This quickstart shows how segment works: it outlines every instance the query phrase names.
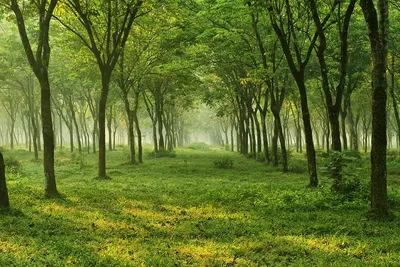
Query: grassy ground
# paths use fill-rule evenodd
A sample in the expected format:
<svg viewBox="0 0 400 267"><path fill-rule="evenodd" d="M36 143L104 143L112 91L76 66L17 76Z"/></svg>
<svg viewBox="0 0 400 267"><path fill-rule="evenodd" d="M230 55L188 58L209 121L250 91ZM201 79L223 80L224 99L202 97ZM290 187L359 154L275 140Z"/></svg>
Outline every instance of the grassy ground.
<svg viewBox="0 0 400 267"><path fill-rule="evenodd" d="M8 185L12 210L0 214L0 266L219 266L400 266L400 239L398 233L400 226L399 220L382 222L370 220L365 214L368 209L367 201L360 198L344 201L331 194L329 189L331 181L321 177L321 187L317 189L306 189L308 181L306 174L283 174L277 170L236 154L217 150L177 150L175 158L145 159L145 164L133 166L126 164L128 152L120 147L120 151L108 152L108 175L113 179L106 181L93 180L96 175L96 155L72 155L67 152L57 153L57 179L59 191L63 194L63 198L48 200L43 198L42 164L32 160L33 155L25 151L4 151L5 157L13 156L22 163L22 173L8 175ZM390 177L389 190L392 204L399 204L400 186L395 173ZM215 169L213 162L221 157L228 157L233 160L233 169ZM297 171L305 168L304 156L293 161ZM393 208L394 215L398 218L400 210L398 205Z"/></svg>

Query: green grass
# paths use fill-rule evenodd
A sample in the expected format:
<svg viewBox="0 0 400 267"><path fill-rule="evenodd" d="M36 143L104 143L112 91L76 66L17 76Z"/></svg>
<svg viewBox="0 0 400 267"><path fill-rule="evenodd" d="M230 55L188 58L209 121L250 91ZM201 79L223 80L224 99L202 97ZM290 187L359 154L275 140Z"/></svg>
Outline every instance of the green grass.
<svg viewBox="0 0 400 267"><path fill-rule="evenodd" d="M5 157L12 156L22 163L22 173L8 175L8 186L12 210L0 213L0 266L225 266L398 266L400 262L400 240L398 236L399 220L379 221L369 220L367 216L368 202L359 197L349 202L332 195L329 189L331 181L320 176L322 186L317 189L307 189L308 179L306 174L297 172L284 174L277 170L236 154L215 149L187 150L176 150L176 158L144 158L145 164L132 166L127 164L127 149L107 153L109 181L95 181L97 154L83 155L56 152L56 168L58 188L64 197L50 200L43 198L42 164L33 160L33 155L23 150L4 151ZM393 171L389 184L389 192L393 206L392 210L395 216L399 217L400 190L397 172ZM214 167L214 162L222 157L232 159L233 169L222 169ZM290 160L301 167L304 163L304 157L300 156Z"/></svg>

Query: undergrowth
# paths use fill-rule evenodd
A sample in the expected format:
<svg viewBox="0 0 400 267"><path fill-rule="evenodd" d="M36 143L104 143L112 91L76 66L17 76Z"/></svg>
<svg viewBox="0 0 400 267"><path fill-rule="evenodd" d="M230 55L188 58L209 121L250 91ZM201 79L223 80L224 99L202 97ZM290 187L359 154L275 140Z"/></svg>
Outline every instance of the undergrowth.
<svg viewBox="0 0 400 267"><path fill-rule="evenodd" d="M67 152L56 154L59 161L63 163L56 166L57 186L64 197L48 200L43 197L43 173L41 164L31 161L33 153L18 151L7 151L7 155L18 158L24 172L16 174L7 173L11 209L0 214L0 266L238 266L397 266L400 261L400 244L397 233L400 226L399 221L374 221L367 218L368 201L364 196L356 194L353 198L343 198L330 190L331 178L320 176L320 187L307 189L308 179L306 172L301 172L305 157L295 154L289 164L298 164L298 173L283 173L279 170L239 155L221 150L204 150L182 149L177 152L180 157L148 158L142 165L120 165L126 158L123 150L107 152L107 173L112 176L112 180L102 181L92 180L96 173L97 154L71 155ZM397 176L389 176L389 197L393 213L398 217L400 201L400 188ZM215 161L225 157L232 161L234 169L221 169L212 167Z"/></svg>

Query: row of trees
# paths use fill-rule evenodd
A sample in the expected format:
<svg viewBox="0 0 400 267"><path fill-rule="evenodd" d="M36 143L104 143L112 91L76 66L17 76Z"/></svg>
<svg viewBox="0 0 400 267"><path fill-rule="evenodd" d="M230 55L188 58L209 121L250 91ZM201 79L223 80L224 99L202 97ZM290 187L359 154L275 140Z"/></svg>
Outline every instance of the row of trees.
<svg viewBox="0 0 400 267"><path fill-rule="evenodd" d="M21 44L13 33L13 24L3 21L7 39L2 40L1 50L6 56L2 62L5 97L3 106L9 117L11 147L18 114L28 140L32 139L35 155L41 146L38 128L42 127L46 196L52 197L57 195L54 170L54 131L56 127L52 119L57 116L68 129L72 149L76 139L79 151L92 140L92 151L98 144L99 160L98 178L106 179L106 130L111 144L118 125L125 120L130 147L131 163L142 162L142 118L146 116L151 125L155 152L171 150L185 141L185 122L183 114L202 100L214 109L220 121L222 137L216 139L230 144L232 151L235 146L240 153L264 157L266 162L277 166L280 156L283 172L288 170L287 149L294 143L300 152L305 139L310 186L318 186L314 141L337 153L347 148L358 150L362 132L362 147L366 150L370 133L372 143L371 210L378 215L387 215L385 154L387 143L387 122L392 122L393 135L399 141L400 121L397 107L396 46L390 47L391 104L386 106L386 73L388 46L388 1L378 1L377 9L372 1L349 0L345 1L304 1L293 0L271 1L249 0L213 1L108 1L42 0L26 2L13 0L1 2L8 20L16 23L23 50L17 49ZM333 190L342 191L343 181L340 161L335 161ZM32 72L22 62L26 57L41 89L39 94L35 92ZM25 105L26 113L19 113L18 106ZM373 76L370 75L370 57L373 62ZM91 129L86 122L91 117ZM16 50L11 54L3 51ZM120 119L121 110L125 117ZM17 91L22 97L16 98Z"/></svg>
<svg viewBox="0 0 400 267"><path fill-rule="evenodd" d="M350 148L358 149L358 126L361 120L365 133L371 124L372 141L371 164L371 209L373 213L383 216L387 214L386 175L387 119L386 114L390 112L386 103L386 72L388 48L388 1L378 1L377 9L372 1L360 1L358 7L356 0L340 1L242 1L210 1L193 3L192 9L199 14L209 25L201 36L208 49L209 61L219 79L209 98L222 115L229 115L238 134L239 151L244 154L263 152L266 160L278 164L277 147L280 146L283 171L287 171L286 144L287 134L281 118L283 105L294 106L293 110L302 118L302 125L297 121L298 129L303 128L307 155L310 186L314 187L318 185L315 150L315 133L319 127L312 123L309 101L315 99L314 106L321 106L320 113L333 155L348 148L346 125L350 126ZM333 189L338 192L343 191L342 163L338 160L332 160ZM271 144L267 142L265 116L270 110L273 115L274 121L274 134ZM393 115L397 122L398 115L395 89L396 83L393 75L393 101L392 105ZM354 104L360 101L364 108L370 107L370 110L355 111ZM368 135L364 133L364 143L366 148ZM394 46L391 55L394 61L396 48ZM355 99L354 95L356 91L361 98ZM271 146L272 158L269 154L268 145ZM295 133L300 137L301 129ZM372 77L369 72L372 64ZM399 132L396 126L396 137ZM395 73L395 65L391 70ZM292 90L297 87L296 93Z"/></svg>

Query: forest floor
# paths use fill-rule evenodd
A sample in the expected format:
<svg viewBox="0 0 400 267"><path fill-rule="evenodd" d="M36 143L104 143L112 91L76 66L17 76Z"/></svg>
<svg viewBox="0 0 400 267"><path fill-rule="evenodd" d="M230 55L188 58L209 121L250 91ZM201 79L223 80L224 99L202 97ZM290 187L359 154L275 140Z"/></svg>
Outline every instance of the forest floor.
<svg viewBox="0 0 400 267"><path fill-rule="evenodd" d="M389 194L394 219L387 221L372 220L367 216L368 198L360 191L355 195L337 196L330 192L331 180L320 175L320 187L316 189L307 188L308 181L304 154L291 159L292 172L285 174L276 169L234 153L216 149L178 149L174 158L149 158L147 151L142 165L127 165L128 149L120 147L115 151L107 152L109 180L101 181L95 179L97 154L80 154L66 152L56 152L56 171L58 188L63 197L49 200L44 198L42 163L33 160L33 154L23 150L5 150L3 155L19 160L23 169L8 176L8 187L12 209L0 213L0 266L227 266L400 266L400 188L399 175L400 165L390 165ZM227 158L233 160L233 169L217 169L213 163ZM368 175L359 175L361 180L368 181Z"/></svg>

